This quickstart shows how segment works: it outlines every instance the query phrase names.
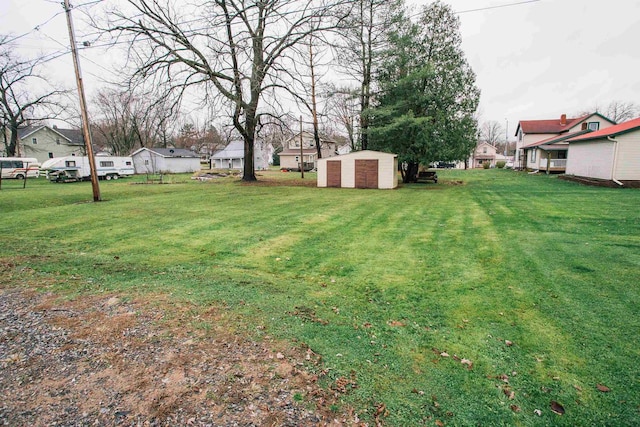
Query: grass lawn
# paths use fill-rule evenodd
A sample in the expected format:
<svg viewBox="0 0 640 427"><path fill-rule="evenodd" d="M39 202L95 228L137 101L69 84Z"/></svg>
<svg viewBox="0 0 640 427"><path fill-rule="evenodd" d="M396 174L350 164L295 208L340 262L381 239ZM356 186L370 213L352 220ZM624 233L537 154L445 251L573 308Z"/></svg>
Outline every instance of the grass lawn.
<svg viewBox="0 0 640 427"><path fill-rule="evenodd" d="M350 379L352 387L342 397L344 404L355 407L362 420L373 423L375 409L385 403L385 425L509 425L538 426L640 425L640 190L586 187L547 176L535 176L503 170L444 171L438 184L406 185L394 191L323 189L300 185L299 174L264 173L259 184L245 185L234 178L200 183L178 175L169 185L134 185L135 178L100 183L104 203L91 203L91 183L51 184L42 179L29 181L25 190L5 179L0 190L0 260L17 264L13 284L20 283L20 272L28 268L60 292L164 293L195 302L204 310L211 305L225 307L239 332L259 337L266 334L308 346L323 359L324 383L328 388L340 377ZM306 173L304 183L314 183L315 175Z"/></svg>

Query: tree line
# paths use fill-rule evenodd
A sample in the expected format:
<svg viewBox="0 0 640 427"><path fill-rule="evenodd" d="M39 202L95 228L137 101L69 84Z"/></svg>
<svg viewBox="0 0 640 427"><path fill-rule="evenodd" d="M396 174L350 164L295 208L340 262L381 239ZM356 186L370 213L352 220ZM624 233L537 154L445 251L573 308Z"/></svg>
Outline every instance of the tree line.
<svg viewBox="0 0 640 427"><path fill-rule="evenodd" d="M465 159L478 140L479 129L476 112L481 94L461 47L460 22L451 7L439 0L425 6L417 13L409 13L403 0L211 0L189 3L166 0L125 0L89 17L91 25L124 49L126 60L122 81L101 88L91 100L93 138L116 154L124 154L137 147L177 145L210 152L239 137L245 148L243 180L256 180L253 156L256 139L294 133L302 111L318 142L320 131L343 134L353 149L374 149L398 153L406 181L412 178L420 164ZM38 60L24 61L14 55L9 44L0 39L0 100L6 153L15 151L17 129L31 122L59 116L64 92L54 89L41 93L30 93L27 81L40 78ZM194 119L183 113L187 102L191 109L209 112Z"/></svg>

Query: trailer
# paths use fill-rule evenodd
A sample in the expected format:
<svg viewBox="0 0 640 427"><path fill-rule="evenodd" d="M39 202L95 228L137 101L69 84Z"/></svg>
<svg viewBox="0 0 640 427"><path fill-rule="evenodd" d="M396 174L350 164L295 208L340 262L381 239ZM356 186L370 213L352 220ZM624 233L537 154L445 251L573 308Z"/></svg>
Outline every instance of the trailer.
<svg viewBox="0 0 640 427"><path fill-rule="evenodd" d="M0 179L8 179L6 178L14 179L38 178L40 173L40 164L36 158L14 157L0 157Z"/></svg>
<svg viewBox="0 0 640 427"><path fill-rule="evenodd" d="M91 173L90 169L89 158L85 156L67 156L65 157L53 158L46 161L41 165L41 171L45 171L49 180L53 182L74 182L86 180L90 180ZM102 156L95 156L96 171L98 178L108 180L116 179L134 174L132 157Z"/></svg>

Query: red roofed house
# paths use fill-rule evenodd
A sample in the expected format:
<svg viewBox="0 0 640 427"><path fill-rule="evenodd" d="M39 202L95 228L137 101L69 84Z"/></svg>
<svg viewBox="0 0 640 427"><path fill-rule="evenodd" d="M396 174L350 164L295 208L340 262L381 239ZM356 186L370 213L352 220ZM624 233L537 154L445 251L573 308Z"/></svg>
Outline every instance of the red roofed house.
<svg viewBox="0 0 640 427"><path fill-rule="evenodd" d="M516 148L516 156L514 167L519 169L538 170L549 172L564 172L566 167L568 148L567 139L589 131L595 131L615 125L616 123L596 112L576 118L567 118L564 113L559 119L549 120L525 120L519 122L516 132L517 139Z"/></svg>
<svg viewBox="0 0 640 427"><path fill-rule="evenodd" d="M570 156L567 162L566 174L615 182L619 185L637 184L640 180L640 117L623 123L593 132L587 133L573 137L567 140L570 144Z"/></svg>

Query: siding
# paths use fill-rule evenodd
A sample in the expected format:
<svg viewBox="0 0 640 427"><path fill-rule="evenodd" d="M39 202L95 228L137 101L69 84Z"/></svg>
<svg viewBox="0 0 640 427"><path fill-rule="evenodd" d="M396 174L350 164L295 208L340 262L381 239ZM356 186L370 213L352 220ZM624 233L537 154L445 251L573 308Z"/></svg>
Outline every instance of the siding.
<svg viewBox="0 0 640 427"><path fill-rule="evenodd" d="M378 188L383 189L392 189L397 187L398 183L397 166L398 166L397 157L393 154L367 150L367 151L352 152L352 153L331 158L332 161L341 161L341 184L342 188L356 188L356 169L355 164L356 160L378 160ZM318 173L317 177L318 187L326 187L328 182L327 167L327 159L320 159L318 163Z"/></svg>
<svg viewBox="0 0 640 427"><path fill-rule="evenodd" d="M640 131L636 131L630 133L621 135L616 138L618 142L618 149L617 166L615 174L615 179L622 180L640 180Z"/></svg>
<svg viewBox="0 0 640 427"><path fill-rule="evenodd" d="M595 142L572 142L569 147L567 163L566 174L571 175L596 178L600 179L611 180L612 178L611 174L614 155L614 143L604 140L599 140Z"/></svg>
<svg viewBox="0 0 640 427"><path fill-rule="evenodd" d="M83 155L83 146L74 145L70 145L67 139L45 127L27 136L20 141L21 153L21 157L36 157L41 164L50 158L49 153L52 153L53 157L62 157L74 155ZM32 138L36 138L37 144L32 143ZM58 145L57 141L61 142Z"/></svg>

